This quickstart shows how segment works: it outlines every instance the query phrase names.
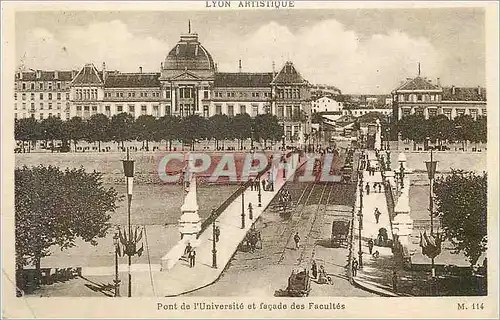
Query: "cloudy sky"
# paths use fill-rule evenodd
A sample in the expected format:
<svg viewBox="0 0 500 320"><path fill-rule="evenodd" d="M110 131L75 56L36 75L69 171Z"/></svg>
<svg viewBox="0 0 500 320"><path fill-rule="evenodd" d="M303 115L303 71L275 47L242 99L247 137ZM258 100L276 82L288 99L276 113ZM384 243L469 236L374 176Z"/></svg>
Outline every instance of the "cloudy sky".
<svg viewBox="0 0 500 320"><path fill-rule="evenodd" d="M105 12L101 11L23 12L16 14L16 47L17 67L23 60L26 67L36 69L78 69L85 63L91 62L100 67L105 60L107 68L124 72L136 72L141 65L144 71L159 72L160 64L179 38L180 33L187 32L188 19L191 19L192 28L218 64L220 71L234 72L238 71L238 60L242 59L243 71L271 71L274 60L278 69L286 60L292 60L303 75L309 82L335 85L346 93L388 93L405 78L416 76L420 61L422 75L434 79L440 76L442 85L485 86L485 18L483 9L467 8L425 9L301 10L296 8L291 10L228 11L206 10L184 12L150 11Z"/></svg>

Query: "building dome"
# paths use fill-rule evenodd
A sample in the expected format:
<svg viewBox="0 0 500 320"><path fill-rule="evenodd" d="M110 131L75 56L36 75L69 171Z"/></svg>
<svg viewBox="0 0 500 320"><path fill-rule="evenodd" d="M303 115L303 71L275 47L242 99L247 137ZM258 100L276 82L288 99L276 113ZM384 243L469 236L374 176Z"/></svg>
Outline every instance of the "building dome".
<svg viewBox="0 0 500 320"><path fill-rule="evenodd" d="M198 35L195 33L188 33L190 34L181 35L180 41L174 46L168 54L165 60L164 67L165 70L214 70L214 63L212 57L208 51L202 46L198 40Z"/></svg>

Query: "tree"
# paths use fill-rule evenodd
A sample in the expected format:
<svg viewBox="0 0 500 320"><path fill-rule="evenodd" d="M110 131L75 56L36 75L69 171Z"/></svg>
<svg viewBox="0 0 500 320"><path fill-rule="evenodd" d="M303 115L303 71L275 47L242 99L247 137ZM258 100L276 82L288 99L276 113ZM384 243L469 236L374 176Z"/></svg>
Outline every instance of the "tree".
<svg viewBox="0 0 500 320"><path fill-rule="evenodd" d="M99 153L101 150L100 145L101 141L110 141L108 127L110 124L109 118L103 114L95 114L88 119L86 123L86 140L89 142L98 142L98 147Z"/></svg>
<svg viewBox="0 0 500 320"><path fill-rule="evenodd" d="M206 138L208 134L208 120L198 115L191 115L182 119L181 126L181 137L184 142L189 142L192 150L194 150L194 142L199 139Z"/></svg>
<svg viewBox="0 0 500 320"><path fill-rule="evenodd" d="M401 133L403 139L408 139L413 141L414 143L413 149L416 150L416 143L421 143L425 141L429 134L428 129L428 123L424 116L419 114L412 114L402 118L399 123L399 129Z"/></svg>
<svg viewBox="0 0 500 320"><path fill-rule="evenodd" d="M54 140L63 140L63 121L59 118L51 116L42 121L40 125L41 127L40 132L41 130L42 139L46 141L51 141L51 152L55 151L54 150Z"/></svg>
<svg viewBox="0 0 500 320"><path fill-rule="evenodd" d="M311 119L311 123L315 124L319 124L323 122L323 119L321 113L315 112L312 115Z"/></svg>
<svg viewBox="0 0 500 320"><path fill-rule="evenodd" d="M137 118L134 124L136 136L137 140L144 141L146 142L145 149L149 150L148 142L153 139L154 134L157 128L156 119L151 115L142 115Z"/></svg>
<svg viewBox="0 0 500 320"><path fill-rule="evenodd" d="M133 131L134 117L127 113L121 113L119 114L113 115L110 122L108 134L110 138L119 144L121 143L123 148L124 141L131 141L134 135Z"/></svg>
<svg viewBox="0 0 500 320"><path fill-rule="evenodd" d="M434 190L436 202L436 211L439 215L441 224L445 238L449 239L455 248L455 253L462 252L469 258L469 262L474 265L482 254L487 248L487 173L478 174L461 170L452 170L451 174L437 179L434 185Z"/></svg>
<svg viewBox="0 0 500 320"><path fill-rule="evenodd" d="M25 150L25 142L29 142L28 147L28 152L31 152L31 144L36 144L36 142L40 137L40 133L41 127L39 122L35 118L29 117L31 118L15 119L15 125L14 132L15 140L22 142L22 147L23 153Z"/></svg>
<svg viewBox="0 0 500 320"><path fill-rule="evenodd" d="M75 152L76 152L77 146L78 141L84 138L85 136L86 127L84 122L83 122L82 118L76 116L64 122L63 129L66 132L68 139L72 140L74 145Z"/></svg>
<svg viewBox="0 0 500 320"><path fill-rule="evenodd" d="M168 145L168 150L172 151L172 140L176 140L179 139L180 133L180 125L181 121L180 118L170 115L165 115L165 116L157 120L157 128L154 134L155 141L165 140Z"/></svg>
<svg viewBox="0 0 500 320"><path fill-rule="evenodd" d="M445 115L441 114L440 115L432 116L428 119L428 135L432 141L438 141L440 146L443 140L449 140L452 138L453 128L453 123Z"/></svg>
<svg viewBox="0 0 500 320"><path fill-rule="evenodd" d="M252 132L252 118L246 113L236 115L232 120L230 127L232 132L236 135L236 137L239 141L241 151L243 148L243 140L251 137Z"/></svg>
<svg viewBox="0 0 500 320"><path fill-rule="evenodd" d="M473 140L474 130L474 122L473 118L469 115L461 115L456 117L453 121L454 128L453 135L455 140L462 142L462 146L465 150L465 144L464 146L465 141L469 141Z"/></svg>
<svg viewBox="0 0 500 320"><path fill-rule="evenodd" d="M279 123L278 118L274 115L269 114L261 114L256 116L254 120L254 136L257 141L264 140L264 147L267 147L267 141L270 140L275 141L281 139L283 132L282 127Z"/></svg>
<svg viewBox="0 0 500 320"><path fill-rule="evenodd" d="M219 141L226 139L229 135L229 126L230 120L227 115L218 114L209 118L209 131L210 135L215 141L215 148L218 149L219 147ZM223 142L222 148L224 148L224 144Z"/></svg>
<svg viewBox="0 0 500 320"><path fill-rule="evenodd" d="M97 246L97 238L104 238L110 226L110 213L116 209L116 202L120 200L113 188L107 189L103 186L101 173L94 172L90 173L85 172L83 168L61 170L57 167L39 165L41 166L29 168L25 166L15 170L15 213L16 269L19 270L29 264L33 264L40 276L40 262L42 258L50 255L50 247L58 245L61 250L75 246L75 238L80 238Z"/></svg>

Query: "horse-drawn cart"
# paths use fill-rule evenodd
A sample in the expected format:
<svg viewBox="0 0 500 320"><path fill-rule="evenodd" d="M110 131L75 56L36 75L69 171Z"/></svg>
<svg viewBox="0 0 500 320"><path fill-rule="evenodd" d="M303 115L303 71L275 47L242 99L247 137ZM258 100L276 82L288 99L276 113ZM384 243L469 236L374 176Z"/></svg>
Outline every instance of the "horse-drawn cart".
<svg viewBox="0 0 500 320"><path fill-rule="evenodd" d="M262 249L262 245L261 232L257 230L253 225L252 227L245 236L243 240L240 245L240 249L253 252L257 249Z"/></svg>
<svg viewBox="0 0 500 320"><path fill-rule="evenodd" d="M309 295L311 289L309 271L305 269L297 273L294 269L292 273L288 279L288 285L285 290L281 289L275 291L275 296L282 297L305 297Z"/></svg>
<svg viewBox="0 0 500 320"><path fill-rule="evenodd" d="M346 220L335 220L332 224L332 232L331 241L332 247L340 247L344 245L348 246L347 245L349 230L350 225L350 221Z"/></svg>

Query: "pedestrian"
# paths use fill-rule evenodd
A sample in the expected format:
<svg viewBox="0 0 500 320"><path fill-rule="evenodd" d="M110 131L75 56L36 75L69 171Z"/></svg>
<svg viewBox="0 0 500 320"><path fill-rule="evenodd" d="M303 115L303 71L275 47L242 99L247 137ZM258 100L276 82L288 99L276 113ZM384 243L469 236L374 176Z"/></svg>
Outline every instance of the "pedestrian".
<svg viewBox="0 0 500 320"><path fill-rule="evenodd" d="M369 196L370 191L370 187L368 182L367 181L365 188L367 196L368 194Z"/></svg>
<svg viewBox="0 0 500 320"><path fill-rule="evenodd" d="M318 275L318 270L317 265L315 261L316 260L313 260L311 270L312 272L312 276L314 280L316 280Z"/></svg>
<svg viewBox="0 0 500 320"><path fill-rule="evenodd" d="M196 254L195 250L191 250L189 254L189 260L190 266L191 268L195 266L195 260Z"/></svg>
<svg viewBox="0 0 500 320"><path fill-rule="evenodd" d="M255 191L259 191L260 187L260 184L258 180L254 179L254 189Z"/></svg>
<svg viewBox="0 0 500 320"><path fill-rule="evenodd" d="M381 193L382 185L380 182L378 185L378 189L379 193Z"/></svg>
<svg viewBox="0 0 500 320"><path fill-rule="evenodd" d="M216 226L215 229L215 241L218 242L220 237L220 230L219 226Z"/></svg>
<svg viewBox="0 0 500 320"><path fill-rule="evenodd" d="M266 191L266 183L265 179L262 179L262 183L261 181L263 191Z"/></svg>
<svg viewBox="0 0 500 320"><path fill-rule="evenodd" d="M371 238L368 240L368 244L369 254L371 255L373 250L374 244L373 240Z"/></svg>
<svg viewBox="0 0 500 320"><path fill-rule="evenodd" d="M250 220L253 220L253 210L252 203L249 203L248 207L249 217Z"/></svg>
<svg viewBox="0 0 500 320"><path fill-rule="evenodd" d="M295 249L299 249L300 236L299 235L297 231L294 237L295 247Z"/></svg>
<svg viewBox="0 0 500 320"><path fill-rule="evenodd" d="M393 271L392 280L393 291L396 293L397 293L397 285L398 279L397 272L395 271Z"/></svg>
<svg viewBox="0 0 500 320"><path fill-rule="evenodd" d="M378 208L378 206L375 210L374 214L376 219L376 223L378 224L379 222L379 218L381 214L381 213Z"/></svg>
<svg viewBox="0 0 500 320"><path fill-rule="evenodd" d="M254 182L252 178L250 181L250 191L254 191Z"/></svg>
<svg viewBox="0 0 500 320"><path fill-rule="evenodd" d="M375 191L376 193L376 189L378 185L378 184L376 181L373 186L374 193Z"/></svg>
<svg viewBox="0 0 500 320"><path fill-rule="evenodd" d="M185 249L184 253L185 255L189 254L189 253L192 249L192 247L189 242L188 243Z"/></svg>
<svg viewBox="0 0 500 320"><path fill-rule="evenodd" d="M356 258L354 258L352 262L352 276L355 277L357 276L358 264L358 262Z"/></svg>

